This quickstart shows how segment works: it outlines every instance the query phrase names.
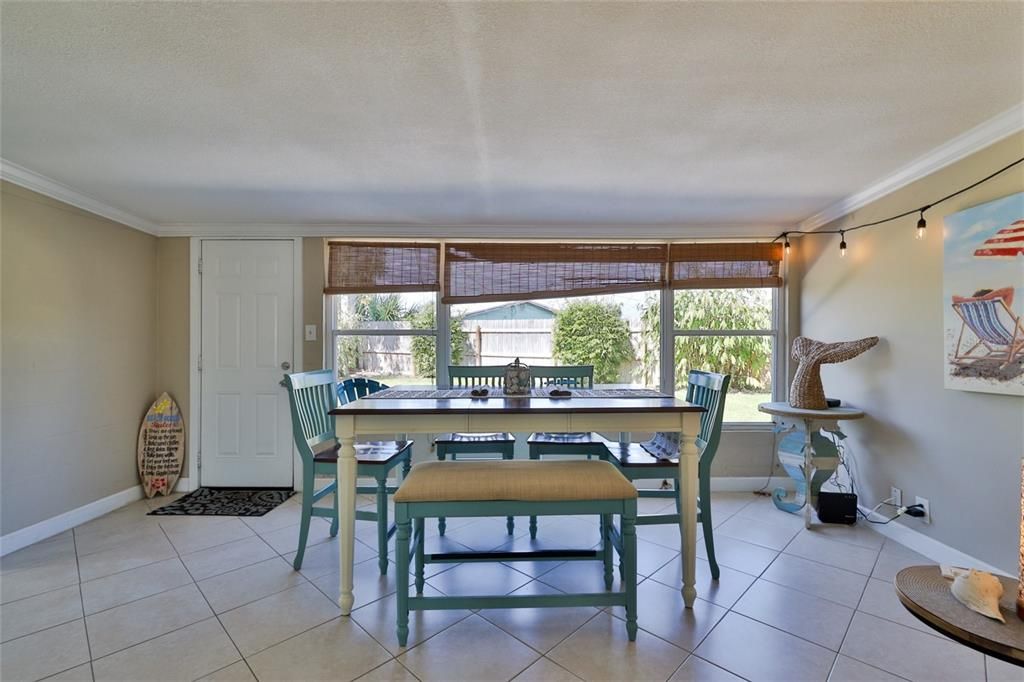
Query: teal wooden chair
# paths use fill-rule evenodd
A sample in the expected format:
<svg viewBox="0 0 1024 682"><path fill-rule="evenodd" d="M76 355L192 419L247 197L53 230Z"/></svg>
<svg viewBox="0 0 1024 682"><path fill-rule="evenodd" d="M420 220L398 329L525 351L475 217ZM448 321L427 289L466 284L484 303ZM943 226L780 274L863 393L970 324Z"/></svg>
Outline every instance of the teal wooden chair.
<svg viewBox="0 0 1024 682"><path fill-rule="evenodd" d="M538 432L530 435L527 441L530 459L539 459L546 455L575 455L584 456L588 459L595 457L606 459L605 439L594 432L556 433ZM534 388L544 388L550 386L591 389L593 385L593 365L561 366L541 366L533 365L531 369L531 380ZM537 532L536 517L530 517L530 537L535 539Z"/></svg>
<svg viewBox="0 0 1024 682"><path fill-rule="evenodd" d="M303 465L302 514L300 524L298 547L293 566L298 571L302 566L311 518L315 516L331 519L331 535L335 536L338 529L338 507L340 495L337 480L338 445L335 437L334 418L328 413L335 405L350 402L349 393L358 393L356 380L348 379L336 385L332 369L285 375L285 383L288 393L293 425L293 437ZM378 522L378 558L381 575L387 572L388 541L396 526L388 524L387 481L389 474L401 463L404 473L409 471L412 441L379 441L356 443L357 476L372 477L378 482L372 487L359 487L350 494L361 492L376 494L376 511L357 510L356 519ZM316 506L315 503L333 493L334 501L331 507ZM317 491L315 481L317 477L330 479L330 483Z"/></svg>
<svg viewBox="0 0 1024 682"><path fill-rule="evenodd" d="M707 553L713 579L718 580L720 572L715 556L712 524L710 487L711 465L719 445L724 417L725 400L731 376L694 370L689 373L686 397L687 401L704 407L696 443L700 455L698 467L698 521L702 526ZM639 490L639 497L674 498L677 511L673 514L646 515L638 516L636 525L679 524L679 438L679 433L658 433L645 443L620 443L606 442L607 451L622 473L631 481L655 479L672 481L674 490Z"/></svg>
<svg viewBox="0 0 1024 682"><path fill-rule="evenodd" d="M515 438L510 432L480 434L460 433L447 433L439 434L434 441L437 460L444 461L449 457L453 462L461 455L497 455L504 460L514 459ZM448 366L449 381L452 388L469 388L482 386L493 387L501 387L504 377L505 365L490 365L486 366ZM446 520L441 516L438 521L439 534L443 536L446 530ZM514 517L507 517L507 533L512 536L514 530Z"/></svg>

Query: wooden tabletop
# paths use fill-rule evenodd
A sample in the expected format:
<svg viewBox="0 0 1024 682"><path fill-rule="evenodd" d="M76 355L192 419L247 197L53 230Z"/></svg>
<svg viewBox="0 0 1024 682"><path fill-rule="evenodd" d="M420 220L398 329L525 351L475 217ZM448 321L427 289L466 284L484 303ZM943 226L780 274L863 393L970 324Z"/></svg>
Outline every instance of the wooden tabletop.
<svg viewBox="0 0 1024 682"><path fill-rule="evenodd" d="M1015 610L1015 599L1017 592L1017 581L1003 576L997 576L1003 582L1004 592L1000 605L1005 624L969 609L954 598L950 590L952 581L943 578L939 566L915 566L902 569L895 578L895 588L900 601L917 618L934 629L972 648L1016 665L1024 666L1024 621L1017 617Z"/></svg>
<svg viewBox="0 0 1024 682"><path fill-rule="evenodd" d="M674 398L570 398L564 399L491 397L479 399L417 399L357 400L332 410L333 415L454 414L476 414L493 412L510 413L599 413L604 412L627 413L671 413L704 412L706 408Z"/></svg>
<svg viewBox="0 0 1024 682"><path fill-rule="evenodd" d="M828 420L850 420L863 418L865 414L862 410L846 406L817 410L793 407L785 402L770 402L758 404L758 410L771 415L794 418Z"/></svg>

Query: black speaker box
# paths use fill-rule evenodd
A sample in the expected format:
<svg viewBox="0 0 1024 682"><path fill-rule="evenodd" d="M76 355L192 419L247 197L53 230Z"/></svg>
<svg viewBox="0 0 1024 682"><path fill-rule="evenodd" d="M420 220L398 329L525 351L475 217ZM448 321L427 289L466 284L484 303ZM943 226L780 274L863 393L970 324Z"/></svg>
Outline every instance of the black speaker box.
<svg viewBox="0 0 1024 682"><path fill-rule="evenodd" d="M832 523L853 525L857 520L857 497L855 493L827 492L821 491L818 496L817 515L820 521L824 523Z"/></svg>

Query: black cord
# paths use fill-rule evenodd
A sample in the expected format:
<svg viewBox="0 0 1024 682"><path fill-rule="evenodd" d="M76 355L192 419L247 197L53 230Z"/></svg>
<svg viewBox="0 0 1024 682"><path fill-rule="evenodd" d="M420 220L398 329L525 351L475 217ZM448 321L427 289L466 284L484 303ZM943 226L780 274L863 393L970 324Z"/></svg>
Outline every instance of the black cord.
<svg viewBox="0 0 1024 682"><path fill-rule="evenodd" d="M866 223L856 225L848 228L829 230L789 230L782 233L772 239L772 243L794 234L837 234L854 231L883 224L918 213L922 213L927 210L976 187L1001 174L1017 165L1024 163L1024 157L1016 160L983 178L969 185L947 195L924 206L906 211L897 215Z"/></svg>

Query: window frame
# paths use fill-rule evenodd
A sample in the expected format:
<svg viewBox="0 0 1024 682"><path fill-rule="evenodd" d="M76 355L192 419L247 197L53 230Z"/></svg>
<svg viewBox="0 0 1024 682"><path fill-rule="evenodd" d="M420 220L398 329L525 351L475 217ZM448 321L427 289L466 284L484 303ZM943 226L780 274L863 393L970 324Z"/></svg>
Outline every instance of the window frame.
<svg viewBox="0 0 1024 682"><path fill-rule="evenodd" d="M435 329L375 329L335 328L337 318L336 297L349 294L325 294L324 312L325 314L324 329L329 330L329 334L325 334L324 355L324 367L331 367L334 377L338 376L336 347L338 338L346 336L393 336L397 337L414 336L431 336L435 338L435 370L439 387L443 388L447 387L447 361L450 351L446 351L443 358L440 347L443 340L439 330L444 329L448 344L450 344L450 329L448 325L448 311L441 308L448 308L441 304L440 292L433 290L435 310Z"/></svg>
<svg viewBox="0 0 1024 682"><path fill-rule="evenodd" d="M675 395L675 369L674 356L676 339L680 337L695 336L755 336L770 337L772 341L771 374L771 401L781 401L784 396L784 381L780 383L779 378L784 376L785 368L785 353L778 352L783 341L782 322L785 318L783 311L786 287L785 282L782 287L772 288L771 292L772 296L771 329L679 329L675 327L674 305L675 289L668 288L662 291L661 306L661 329L672 329L670 334L662 334L660 339L662 391L670 395ZM774 427L770 420L760 422L738 421L725 421L722 426L726 430L749 431L770 430ZM666 357L672 359L671 363L664 363Z"/></svg>
<svg viewBox="0 0 1024 682"><path fill-rule="evenodd" d="M766 336L772 339L771 371L772 375L771 397L773 401L785 400L788 384L788 353L780 351L787 342L786 305L788 298L788 261L784 258L781 265L782 286L772 288L772 317L770 329L697 329L683 330L675 328L674 309L675 289L665 286L650 290L658 293L660 310L659 369L661 390L672 396L675 392L675 362L666 362L666 358L674 360L676 338L683 336ZM324 334L324 365L337 374L337 359L334 350L340 336L433 336L435 340L436 384L439 389L450 388L448 375L451 353L450 304L442 303L444 285L442 280L442 290L432 292L435 299L435 329L336 329L335 295L325 295L324 314L324 329L330 332ZM769 431L774 427L770 421L760 422L724 422L724 430L747 431ZM444 265L445 241L440 242L441 259L439 265L442 273Z"/></svg>

